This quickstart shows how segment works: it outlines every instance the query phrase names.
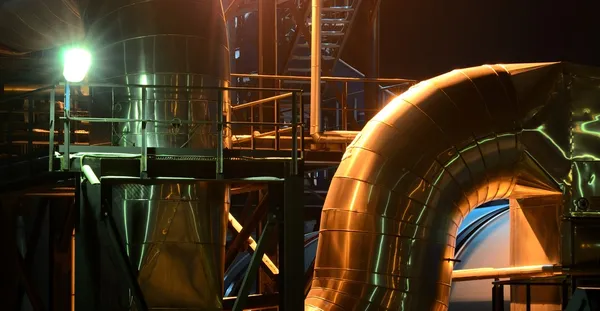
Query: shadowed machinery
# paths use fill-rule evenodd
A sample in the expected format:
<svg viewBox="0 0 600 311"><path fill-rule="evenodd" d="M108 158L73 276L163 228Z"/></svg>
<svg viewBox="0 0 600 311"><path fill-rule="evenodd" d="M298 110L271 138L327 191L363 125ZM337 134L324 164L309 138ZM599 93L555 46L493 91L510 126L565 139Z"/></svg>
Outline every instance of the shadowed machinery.
<svg viewBox="0 0 600 311"><path fill-rule="evenodd" d="M10 290L0 294L8 309L21 311L188 310L361 310L454 311L479 309L504 310L574 310L573 306L591 307L600 286L600 192L596 175L600 172L600 69L563 62L485 65L457 70L417 83L409 79L378 79L379 0L222 0L25 0L0 2L0 106L0 234L12 243L6 250L0 276ZM369 69L365 75L341 59L350 31L358 23L369 24ZM54 59L61 55L83 60L59 67Z"/></svg>

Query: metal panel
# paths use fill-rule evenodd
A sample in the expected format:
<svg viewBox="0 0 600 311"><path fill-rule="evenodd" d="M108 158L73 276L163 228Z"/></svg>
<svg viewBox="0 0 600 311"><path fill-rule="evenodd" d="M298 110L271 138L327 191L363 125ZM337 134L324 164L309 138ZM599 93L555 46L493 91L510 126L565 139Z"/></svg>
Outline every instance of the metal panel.
<svg viewBox="0 0 600 311"><path fill-rule="evenodd" d="M126 249L133 267L139 271L139 282L149 307L159 307L196 308L204 305L207 311L220 309L223 284L222 272L225 247L225 236L223 231L227 222L227 210L224 204L225 186L217 183L203 183L192 185L137 186L133 185L114 186L113 191L113 202L122 203L113 205L113 213L121 235L125 239Z"/></svg>
<svg viewBox="0 0 600 311"><path fill-rule="evenodd" d="M562 211L562 195L535 197L517 200L510 199L510 266L527 266L543 264L559 264L561 252L560 216ZM561 288L552 286L532 286L531 291L531 308L537 310L554 310L561 309ZM526 286L511 286L511 310L526 310Z"/></svg>
<svg viewBox="0 0 600 311"><path fill-rule="evenodd" d="M573 180L571 190L572 199L568 202L571 213L580 215L584 214L589 215L591 214L600 215L600 190L598 187L597 174L600 173L600 162L575 161L572 165L572 172Z"/></svg>

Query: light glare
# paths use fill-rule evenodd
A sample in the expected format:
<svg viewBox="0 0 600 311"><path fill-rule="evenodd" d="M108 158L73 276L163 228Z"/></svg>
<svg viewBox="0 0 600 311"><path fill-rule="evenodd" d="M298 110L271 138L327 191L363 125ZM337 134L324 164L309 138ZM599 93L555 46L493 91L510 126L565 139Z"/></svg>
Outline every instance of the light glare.
<svg viewBox="0 0 600 311"><path fill-rule="evenodd" d="M73 48L66 51L64 55L64 66L63 75L65 79L69 82L77 83L83 81L91 65L91 54L87 50L80 48Z"/></svg>

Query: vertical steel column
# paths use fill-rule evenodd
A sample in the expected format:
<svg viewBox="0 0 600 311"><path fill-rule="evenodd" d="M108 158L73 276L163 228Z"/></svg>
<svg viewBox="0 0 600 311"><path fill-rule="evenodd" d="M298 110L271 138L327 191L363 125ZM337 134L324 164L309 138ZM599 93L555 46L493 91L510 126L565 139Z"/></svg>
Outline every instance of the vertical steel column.
<svg viewBox="0 0 600 311"><path fill-rule="evenodd" d="M21 299L18 295L18 286L19 286L17 270L17 259L19 255L16 245L17 241L15 223L16 223L15 214L15 206L5 198L0 199L0 233L9 246L4 248L0 257L0 280L2 280L2 285L3 289L0 293L0 301L2 301L2 308L6 310L14 310L17 305L17 299Z"/></svg>
<svg viewBox="0 0 600 311"><path fill-rule="evenodd" d="M504 311L504 287L505 286L495 283L499 281L497 278L493 284L492 295L492 310L495 311Z"/></svg>
<svg viewBox="0 0 600 311"><path fill-rule="evenodd" d="M79 207L79 220L75 224L75 286L76 290L75 295L75 310L101 311L100 297L101 289L100 243L97 229L97 222L100 216L100 186L93 186L84 182L80 177L76 190L76 203Z"/></svg>
<svg viewBox="0 0 600 311"><path fill-rule="evenodd" d="M367 72L367 77L372 78L378 78L380 74L379 71L379 21L380 1L378 0L373 4L371 13L369 16L369 25L370 29L369 33L369 37L370 48L367 54L369 65ZM365 89L365 122L371 119L375 114L379 106L378 102L379 96L379 85L376 83L365 83L364 87Z"/></svg>
<svg viewBox="0 0 600 311"><path fill-rule="evenodd" d="M277 75L277 16L277 1L269 0L258 0L258 28L259 33L258 38L259 39L258 48L259 65L258 68L259 74ZM259 105L259 122L275 122L274 105L272 102ZM272 88L277 86L276 81L272 80L259 79L259 87ZM260 92L260 98L271 96L273 94L264 94L264 92ZM261 132L272 129L264 129L261 124Z"/></svg>
<svg viewBox="0 0 600 311"><path fill-rule="evenodd" d="M531 286L532 285L528 284L526 286L526 311L531 311Z"/></svg>
<svg viewBox="0 0 600 311"><path fill-rule="evenodd" d="M303 232L304 228L303 221L304 217L303 212L303 175L300 168L297 174L286 176L283 185L272 185L280 189L273 189L274 192L270 188L270 193L280 193L279 208L283 202L283 206L280 210L283 219L280 223L280 278L280 309L293 311L296 310L303 310L304 294L304 265ZM273 194L272 198L278 197Z"/></svg>
<svg viewBox="0 0 600 311"><path fill-rule="evenodd" d="M566 279L562 282L561 289L561 306L563 310L567 308L568 303L569 299L569 284L567 281L567 279Z"/></svg>

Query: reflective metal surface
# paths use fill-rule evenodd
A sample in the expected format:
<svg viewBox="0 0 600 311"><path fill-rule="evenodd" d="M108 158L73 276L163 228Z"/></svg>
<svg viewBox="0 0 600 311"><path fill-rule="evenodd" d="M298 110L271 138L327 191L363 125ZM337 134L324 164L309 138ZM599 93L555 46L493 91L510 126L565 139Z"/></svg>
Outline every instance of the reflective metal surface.
<svg viewBox="0 0 600 311"><path fill-rule="evenodd" d="M463 248L457 249L456 258L461 261L454 264L454 270L488 267L495 268L509 267L510 241L510 221L509 212L508 210L485 223L479 228L465 244ZM458 311L489 310L492 298L492 294L490 280L475 280L477 281L459 282L453 282L452 285L449 306L449 311ZM471 212L461 224L461 228L466 226L475 213L475 215L487 210L487 214L491 208L478 208ZM510 310L510 291L508 287L505 288L505 310Z"/></svg>
<svg viewBox="0 0 600 311"><path fill-rule="evenodd" d="M113 188L114 203L113 212L122 236L125 240L128 254L133 267L139 270L139 283L150 308L194 309L211 310L221 310L223 283L223 256L225 249L225 235L227 208L227 190L224 185L215 183L204 183L191 185L165 185L152 187L131 185L117 186Z"/></svg>
<svg viewBox="0 0 600 311"><path fill-rule="evenodd" d="M205 0L185 1L135 1L116 1L91 1L86 11L87 41L95 52L94 67L90 70L93 79L125 84L188 86L226 86L229 78L229 56L224 18L220 1ZM124 90L116 89L114 108L103 104L93 106L95 116L113 116L123 118L158 120L173 120L171 123L148 123L146 127L147 135L146 142L148 147L210 147L216 143L209 124L187 124L181 121L200 121L214 120L217 114L216 107L217 91L198 91L190 92L181 87L180 91L149 89L143 95L141 89L132 87ZM112 133L114 145L141 146L141 124L137 123L115 124ZM110 102L111 90L104 89L95 94L97 101ZM146 104L142 105L142 96L146 96ZM94 142L99 143L101 139L93 138Z"/></svg>
<svg viewBox="0 0 600 311"><path fill-rule="evenodd" d="M225 233L229 203L229 185L199 183L191 185L178 184L154 186L124 186L113 189L113 209L121 216L120 227L127 244L131 261L139 270L139 282L150 309L189 310L218 310L222 308ZM94 65L90 71L92 80L125 84L187 86L226 86L229 78L229 57L224 17L220 1L206 0L167 1L161 0L129 0L125 1L107 0L103 1L89 1L84 18L87 30L86 38L95 55ZM90 138L93 143L104 143L112 136L112 143L117 145L180 148L215 148L216 141L211 132L211 126L199 122L214 120L218 113L216 102L218 95L216 91L189 91L184 88L175 91L130 87L124 90L96 89L93 93L94 103L91 107L93 117L112 116L122 118L171 121L164 123L147 122L145 141L142 135L142 124L138 122L122 123L104 131L94 128L95 136Z"/></svg>
<svg viewBox="0 0 600 311"><path fill-rule="evenodd" d="M558 195L517 199L510 199L510 262L511 266L519 266L560 264L561 244L560 219L562 212L562 195ZM561 288L553 286L538 286L531 289L532 304L531 308L535 310L561 310ZM526 286L511 286L511 310L526 310Z"/></svg>
<svg viewBox="0 0 600 311"><path fill-rule="evenodd" d="M568 176L550 176L543 167L561 167L561 162L550 163L535 159L526 150L535 149L536 145L527 145L522 141L523 125L540 123L535 119L546 112L546 105L559 86L564 66L558 63L503 66L483 66L454 71L418 84L389 104L371 120L348 148L332 182L322 214L320 237L312 289L306 301L306 309L343 310L399 309L406 310L446 310L449 296L452 261L457 229L464 216L473 208L488 201L509 197L520 180L559 193L559 186Z"/></svg>
<svg viewBox="0 0 600 311"><path fill-rule="evenodd" d="M84 37L84 31L80 16L78 1L74 0L8 0L0 3L0 46L0 54L15 52L28 52L48 49L80 40ZM3 47L10 49L6 51Z"/></svg>

